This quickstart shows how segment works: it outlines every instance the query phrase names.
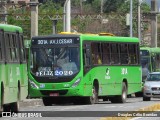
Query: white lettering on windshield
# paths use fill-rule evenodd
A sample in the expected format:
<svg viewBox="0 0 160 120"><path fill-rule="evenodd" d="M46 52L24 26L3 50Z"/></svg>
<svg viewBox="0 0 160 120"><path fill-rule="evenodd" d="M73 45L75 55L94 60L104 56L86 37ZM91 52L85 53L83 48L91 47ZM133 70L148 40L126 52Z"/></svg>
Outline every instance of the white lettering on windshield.
<svg viewBox="0 0 160 120"><path fill-rule="evenodd" d="M55 40L50 40L50 44L72 44L73 43L72 39L59 39Z"/></svg>
<svg viewBox="0 0 160 120"><path fill-rule="evenodd" d="M73 75L73 71L62 71L56 70L55 73L56 76L69 76Z"/></svg>
<svg viewBox="0 0 160 120"><path fill-rule="evenodd" d="M38 44L48 44L48 41L46 40L38 40Z"/></svg>
<svg viewBox="0 0 160 120"><path fill-rule="evenodd" d="M42 71L36 72L36 76L55 76L53 75L57 76L69 76L73 75L73 71L62 71L56 70L55 72L51 71ZM53 74L53 73L54 73L55 74Z"/></svg>
<svg viewBox="0 0 160 120"><path fill-rule="evenodd" d="M36 76L54 76L53 71L38 71L40 72L36 72Z"/></svg>

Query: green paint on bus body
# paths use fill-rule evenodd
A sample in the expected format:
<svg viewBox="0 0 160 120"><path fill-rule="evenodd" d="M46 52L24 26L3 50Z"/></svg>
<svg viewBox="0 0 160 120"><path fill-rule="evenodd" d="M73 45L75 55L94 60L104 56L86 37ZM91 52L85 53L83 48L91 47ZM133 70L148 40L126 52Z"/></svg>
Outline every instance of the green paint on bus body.
<svg viewBox="0 0 160 120"><path fill-rule="evenodd" d="M16 103L19 101L26 99L26 98L28 94L28 84L27 67L27 63L25 60L25 55L23 39L23 32L21 27L16 26L4 24L0 24L0 45L1 43L0 50L1 48L0 53L0 84L0 104L2 108L3 106L3 110L10 110L10 107L15 113L18 109L18 106L13 106L17 104L13 104ZM10 36L10 38L6 37L9 36ZM24 57L24 60L21 59ZM21 45L19 44L22 43Z"/></svg>
<svg viewBox="0 0 160 120"><path fill-rule="evenodd" d="M127 94L129 94L141 91L142 87L141 78L141 73L142 73L140 64L139 59L139 46L139 41L137 38L121 37L105 36L91 35L87 35L84 34L80 35L65 35L39 36L32 38L33 43L31 43L31 46L29 58L32 61L29 61L29 79L30 83L29 88L29 96L34 98L43 97L61 97L66 96L64 97L69 97L78 96L76 97L92 96L93 88L95 80L96 81L98 81L98 96L101 97L112 96L121 95L122 93L122 86L123 82L125 82L127 87ZM58 82L61 78L59 77L57 78L50 79L50 81L54 81L54 79L58 79L57 80L56 82L42 82L46 80L45 76L40 77L35 77L35 76L32 72L33 67L31 62L33 62L31 56L32 50L35 46L37 47L39 46L38 42L35 41L37 40L43 40L52 39L59 38L57 39L64 38L70 38L68 37L73 37L80 38L79 46L80 58L80 68L78 73L68 82ZM86 64L84 61L84 44L85 44L89 43L90 45L93 43L102 43L104 42L112 44L114 43L121 44L121 43L128 44L135 44L135 45L137 49L136 51L137 63L134 63L134 65L130 64L114 64L110 63L110 64L93 65L92 63L88 66L90 69L86 71L85 68L84 64ZM41 41L41 43L39 42L41 45L40 49L41 48L48 48L52 47L49 42ZM80 78L80 82L74 87L75 82L79 80ZM38 79L42 79L42 81L38 83ZM38 73L38 75L42 75L42 73ZM60 43L54 42L58 45ZM69 47L69 44L65 46ZM91 52L90 54L90 59L91 57Z"/></svg>

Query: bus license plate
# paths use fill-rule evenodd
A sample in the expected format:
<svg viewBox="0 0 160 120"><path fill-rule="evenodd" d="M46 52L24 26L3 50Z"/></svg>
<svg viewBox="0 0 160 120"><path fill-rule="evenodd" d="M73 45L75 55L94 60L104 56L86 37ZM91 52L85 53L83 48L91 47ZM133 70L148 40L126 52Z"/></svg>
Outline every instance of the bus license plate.
<svg viewBox="0 0 160 120"><path fill-rule="evenodd" d="M59 93L50 93L49 96L59 96Z"/></svg>

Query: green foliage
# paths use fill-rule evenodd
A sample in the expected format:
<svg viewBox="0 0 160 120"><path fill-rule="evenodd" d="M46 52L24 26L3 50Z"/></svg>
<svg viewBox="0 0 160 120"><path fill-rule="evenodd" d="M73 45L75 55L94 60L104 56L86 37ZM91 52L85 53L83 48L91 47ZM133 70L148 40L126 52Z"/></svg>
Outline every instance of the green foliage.
<svg viewBox="0 0 160 120"><path fill-rule="evenodd" d="M122 35L126 35L129 34L129 29L126 25L126 14L129 13L130 9L130 1L128 0L104 0L104 7L103 5L104 11L103 9L104 14L106 14L110 16L114 19L106 18L105 19L111 20L108 22L112 22L113 26L109 26L114 30L109 30L106 25L101 27L105 29L103 30L112 31L119 31L115 28L114 27L113 29L114 25L112 21L117 21L117 26L121 28L122 31L126 32ZM47 0L47 2L39 5L39 9L38 13L39 13L38 33L39 35L43 35L52 34L52 28L53 22L49 16L52 17L56 14L61 16L62 18L63 12L63 7L65 0ZM17 25L22 27L24 30L24 34L26 38L26 39L30 39L30 19L24 16L30 16L30 10L27 9L29 8L23 9L15 8L11 8L7 11L9 14L7 19L9 24ZM101 0L87 0L83 2L82 1L83 14L99 14L101 9ZM94 30L92 28L88 29L87 29L87 25L89 26L94 26L94 24L92 25L90 19L80 19L76 18L78 19L72 19L71 24L74 27L73 29L75 29L75 28L80 32L91 32L86 30ZM137 36L137 9L138 5L137 0L133 0L133 25L134 35ZM81 2L80 0L71 0L71 4L73 9L80 12L80 8ZM149 7L146 3L142 3L141 6L141 11L142 13L146 13L150 11ZM59 32L63 31L63 21L62 19L58 19L57 26L57 32ZM24 15L22 18L26 20L16 20L14 16L11 14L20 14ZM148 27L146 23L142 23L143 24L143 28L145 31ZM99 27L101 26L101 22L99 21L95 22L98 26Z"/></svg>
<svg viewBox="0 0 160 120"><path fill-rule="evenodd" d="M113 12L117 12L118 8L120 8L124 3L125 5L125 1L127 0L104 0L104 7L103 5L104 9L104 12L107 13Z"/></svg>
<svg viewBox="0 0 160 120"><path fill-rule="evenodd" d="M79 6L80 4L80 0L74 0L71 2L72 6Z"/></svg>
<svg viewBox="0 0 160 120"><path fill-rule="evenodd" d="M7 20L8 24L16 25L22 27L24 32L24 36L26 39L30 39L30 32L27 31L30 31L30 19L27 17L26 16L30 15L30 11L28 11L24 8L13 8L11 9L10 9L7 11L9 15L8 14ZM21 14L22 16L21 15L19 19L16 19L17 16L14 15L17 14ZM23 20L20 20L21 19Z"/></svg>
<svg viewBox="0 0 160 120"><path fill-rule="evenodd" d="M53 21L48 17L51 16L52 16L56 14L59 15L59 14L62 15L63 13L63 8L60 6L62 5L51 1L49 1L47 2L46 3L41 5L40 7L39 5L39 14L42 18L43 16L43 19L39 20L39 35L53 34L52 33L52 29ZM59 30L58 32L62 31L62 24L63 26L62 22L60 23L61 20L58 20L57 25L57 29Z"/></svg>
<svg viewBox="0 0 160 120"><path fill-rule="evenodd" d="M101 6L100 1L101 0L94 0L91 5L93 9L94 12L96 13L100 13L100 8L101 10L100 4Z"/></svg>
<svg viewBox="0 0 160 120"><path fill-rule="evenodd" d="M137 36L138 23L137 19L138 15L138 1L133 0L133 10L132 8L133 14L133 32L134 36ZM123 15L127 15L125 14L130 13L130 1L127 1L123 3L123 5L122 3L120 7L118 7L117 12L118 14ZM149 13L150 11L150 7L144 2L140 5L141 9L141 13ZM144 23L142 19L141 23L142 21L141 25L142 23L142 29L144 30L148 29L148 24ZM124 17L122 21L123 26L126 27L127 30L127 26L125 26L126 22L126 18Z"/></svg>

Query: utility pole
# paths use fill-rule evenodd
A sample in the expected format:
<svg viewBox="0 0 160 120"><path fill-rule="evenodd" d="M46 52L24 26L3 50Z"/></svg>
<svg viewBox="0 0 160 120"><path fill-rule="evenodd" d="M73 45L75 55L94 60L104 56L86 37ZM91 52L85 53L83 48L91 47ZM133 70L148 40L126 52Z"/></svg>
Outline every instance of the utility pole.
<svg viewBox="0 0 160 120"><path fill-rule="evenodd" d="M56 29L57 25L57 19L54 19L53 22L53 34L56 34L57 32L57 27Z"/></svg>
<svg viewBox="0 0 160 120"><path fill-rule="evenodd" d="M39 35L38 34L38 4L39 4L38 0L32 0L30 1L31 15L31 37Z"/></svg>
<svg viewBox="0 0 160 120"><path fill-rule="evenodd" d="M133 35L132 20L132 6L133 2L134 1L130 0L130 37L134 36Z"/></svg>
<svg viewBox="0 0 160 120"><path fill-rule="evenodd" d="M82 15L83 11L82 12L83 9L82 4L82 0L80 0L80 12Z"/></svg>
<svg viewBox="0 0 160 120"><path fill-rule="evenodd" d="M101 14L103 14L103 8L104 0L101 0Z"/></svg>
<svg viewBox="0 0 160 120"><path fill-rule="evenodd" d="M158 12L157 9L158 11L157 0L151 0L151 14L152 12L151 19L151 47L157 47L157 14L156 13Z"/></svg>
<svg viewBox="0 0 160 120"><path fill-rule="evenodd" d="M70 32L71 30L70 31L71 27L70 28L71 24L71 1L70 0L66 0L65 4L64 5L64 11L63 15L64 13L63 22L63 31L66 32Z"/></svg>
<svg viewBox="0 0 160 120"><path fill-rule="evenodd" d="M138 0L138 37L141 42L141 0Z"/></svg>

